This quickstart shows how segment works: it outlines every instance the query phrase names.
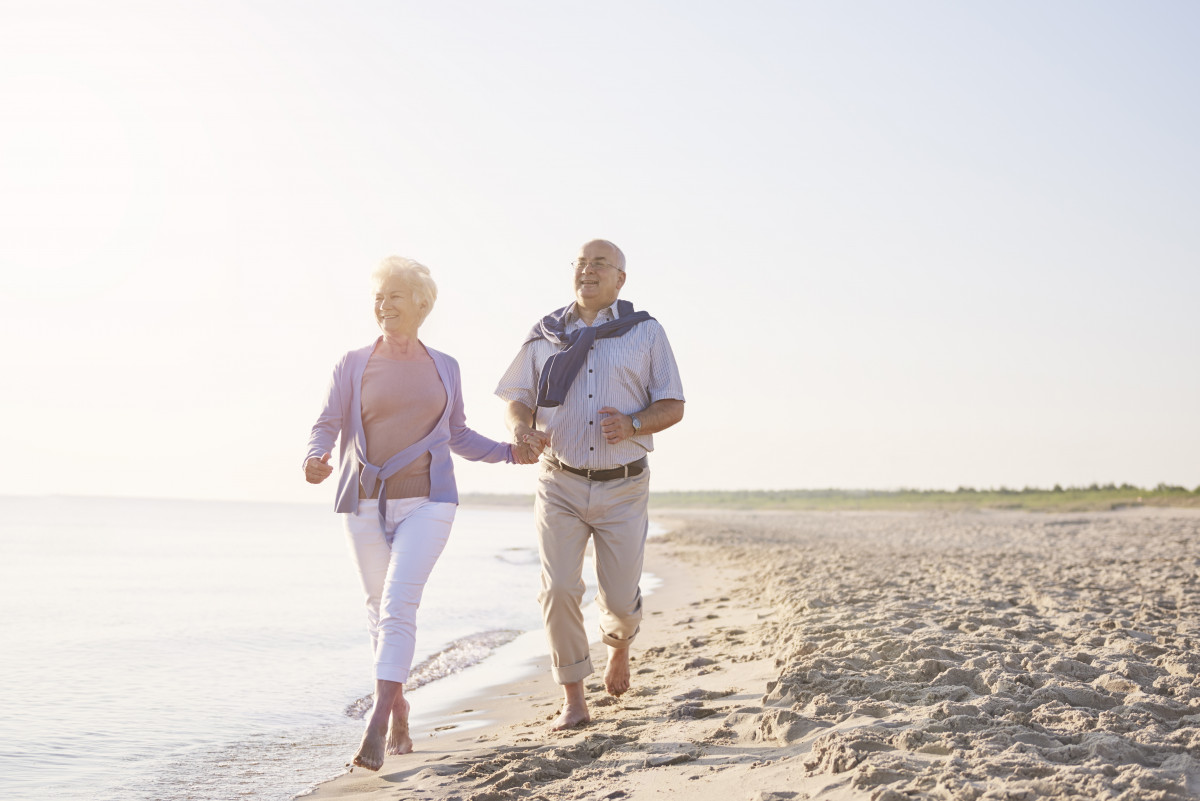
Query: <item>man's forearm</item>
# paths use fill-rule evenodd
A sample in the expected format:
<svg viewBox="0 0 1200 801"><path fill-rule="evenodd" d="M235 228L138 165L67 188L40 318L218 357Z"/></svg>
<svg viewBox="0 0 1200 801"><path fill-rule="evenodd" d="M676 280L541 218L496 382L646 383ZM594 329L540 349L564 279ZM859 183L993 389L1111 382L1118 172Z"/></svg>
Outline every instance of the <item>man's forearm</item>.
<svg viewBox="0 0 1200 801"><path fill-rule="evenodd" d="M653 403L641 411L631 415L638 417L642 424L638 434L653 434L664 430L681 421L684 414L684 402L676 399L662 399Z"/></svg>
<svg viewBox="0 0 1200 801"><path fill-rule="evenodd" d="M528 406L519 401L510 401L507 407L506 416L506 422L510 431L514 436L533 428L534 421L533 412Z"/></svg>
<svg viewBox="0 0 1200 801"><path fill-rule="evenodd" d="M534 429L534 411L520 401L510 401L506 411L506 422L513 436L514 456L520 464L530 464L536 462L543 451L550 443L549 435Z"/></svg>

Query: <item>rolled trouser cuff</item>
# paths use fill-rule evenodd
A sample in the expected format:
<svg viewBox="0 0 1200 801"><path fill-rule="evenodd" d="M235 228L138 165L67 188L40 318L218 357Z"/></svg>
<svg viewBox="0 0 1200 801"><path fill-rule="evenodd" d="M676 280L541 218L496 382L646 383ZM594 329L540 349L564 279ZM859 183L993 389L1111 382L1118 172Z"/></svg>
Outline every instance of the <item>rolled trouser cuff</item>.
<svg viewBox="0 0 1200 801"><path fill-rule="evenodd" d="M573 664L561 667L557 666L552 666L552 675L557 684L570 684L582 681L588 676L593 673L593 669L590 655L582 660Z"/></svg>
<svg viewBox="0 0 1200 801"><path fill-rule="evenodd" d="M620 638L602 631L601 636L602 641L607 645L619 649L624 648L628 648L640 630L639 625L628 638Z"/></svg>
<svg viewBox="0 0 1200 801"><path fill-rule="evenodd" d="M397 664L392 664L380 663L375 665L375 676L376 680L383 680L396 682L402 684L406 683L409 677L409 669L405 666Z"/></svg>

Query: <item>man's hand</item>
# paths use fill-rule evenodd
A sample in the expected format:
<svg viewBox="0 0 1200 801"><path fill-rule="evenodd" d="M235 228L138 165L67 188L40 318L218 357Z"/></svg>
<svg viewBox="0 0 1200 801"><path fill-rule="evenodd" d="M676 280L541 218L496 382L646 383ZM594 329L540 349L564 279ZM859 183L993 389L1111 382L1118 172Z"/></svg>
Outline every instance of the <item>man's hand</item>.
<svg viewBox="0 0 1200 801"><path fill-rule="evenodd" d="M525 426L519 426L514 433L513 453L515 461L519 464L532 464L537 462L542 452L550 443L549 435L542 431Z"/></svg>
<svg viewBox="0 0 1200 801"><path fill-rule="evenodd" d="M604 407L599 410L599 414L604 418L601 426L603 435L609 444L617 444L633 436L634 432L631 416L622 413L612 407Z"/></svg>
<svg viewBox="0 0 1200 801"><path fill-rule="evenodd" d="M327 452L321 457L310 457L305 464L305 477L308 482L312 484L319 484L332 474L333 469L328 463L331 457L331 453Z"/></svg>
<svg viewBox="0 0 1200 801"><path fill-rule="evenodd" d="M512 448L513 456L515 464L525 465L532 464L538 461L539 455L531 446L523 443L513 443Z"/></svg>

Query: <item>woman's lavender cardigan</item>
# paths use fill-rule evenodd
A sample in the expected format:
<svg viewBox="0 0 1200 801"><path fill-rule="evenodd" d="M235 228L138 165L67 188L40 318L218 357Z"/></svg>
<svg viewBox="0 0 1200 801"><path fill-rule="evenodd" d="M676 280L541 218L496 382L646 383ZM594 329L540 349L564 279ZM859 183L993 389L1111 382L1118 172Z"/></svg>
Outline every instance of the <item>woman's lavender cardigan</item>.
<svg viewBox="0 0 1200 801"><path fill-rule="evenodd" d="M447 403L437 424L428 435L391 457L382 465L373 465L366 460L366 442L361 413L362 379L368 360L379 340L369 346L348 352L335 366L324 408L312 429L304 462L331 451L340 435L339 472L335 511L345 513L357 512L361 486L369 497L380 484L380 516L384 515L385 485L387 479L426 452L431 454L430 479L430 501L457 503L458 497L450 451L472 461L513 463L511 445L491 440L466 426L459 367L452 357L427 347L446 390Z"/></svg>

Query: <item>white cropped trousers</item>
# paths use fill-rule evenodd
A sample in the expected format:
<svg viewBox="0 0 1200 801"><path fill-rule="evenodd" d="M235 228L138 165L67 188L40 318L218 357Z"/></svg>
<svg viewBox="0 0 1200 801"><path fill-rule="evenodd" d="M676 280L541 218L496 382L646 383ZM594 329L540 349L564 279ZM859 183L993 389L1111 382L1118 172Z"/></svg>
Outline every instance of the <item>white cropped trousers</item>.
<svg viewBox="0 0 1200 801"><path fill-rule="evenodd" d="M447 541L457 508L456 504L430 501L428 497L386 501L385 529L380 527L377 499L360 499L358 512L345 515L345 525L352 556L358 568L366 596L368 626L375 662L375 679L404 683L408 680L415 648L416 617L425 584Z"/></svg>

